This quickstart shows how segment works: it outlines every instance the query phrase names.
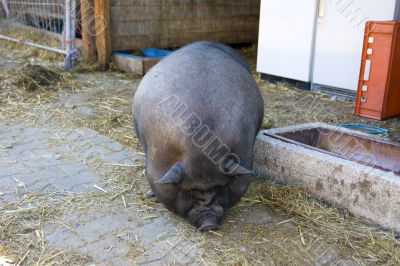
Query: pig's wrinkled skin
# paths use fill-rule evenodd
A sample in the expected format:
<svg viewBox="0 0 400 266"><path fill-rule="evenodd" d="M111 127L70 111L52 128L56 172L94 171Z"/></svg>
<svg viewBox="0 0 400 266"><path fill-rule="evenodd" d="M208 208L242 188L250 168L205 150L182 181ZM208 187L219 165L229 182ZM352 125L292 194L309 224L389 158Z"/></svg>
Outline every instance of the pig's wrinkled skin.
<svg viewBox="0 0 400 266"><path fill-rule="evenodd" d="M240 200L247 189L252 177L253 147L255 138L263 119L263 99L246 62L229 46L204 41L191 44L172 53L151 69L141 82L134 98L133 109L135 129L146 154L146 174L153 192L169 209L186 218L201 231L218 229L225 210ZM171 98L177 99L190 109L180 115L181 122L188 118L189 114L193 114L217 136L236 155L240 158L240 163L228 169L235 169L229 173L209 158L212 153L212 145L204 153L204 147L193 141L193 134L198 124L190 126L189 122L178 123L178 117L173 117L171 110L159 108Z"/></svg>

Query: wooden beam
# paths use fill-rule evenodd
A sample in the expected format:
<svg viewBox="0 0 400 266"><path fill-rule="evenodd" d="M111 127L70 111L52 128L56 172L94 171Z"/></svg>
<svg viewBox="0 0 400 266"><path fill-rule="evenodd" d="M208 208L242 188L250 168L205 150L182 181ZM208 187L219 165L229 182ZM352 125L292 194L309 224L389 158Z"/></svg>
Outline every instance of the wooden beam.
<svg viewBox="0 0 400 266"><path fill-rule="evenodd" d="M81 31L82 37L82 47L85 58L90 61L94 60L96 57L96 42L95 21L94 0L81 0L81 23L82 27Z"/></svg>
<svg viewBox="0 0 400 266"><path fill-rule="evenodd" d="M111 45L110 24L110 15L109 17L110 9L110 0L94 0L95 16L96 47L97 47L98 60L103 69L107 69L109 65L111 58L111 53L112 49Z"/></svg>

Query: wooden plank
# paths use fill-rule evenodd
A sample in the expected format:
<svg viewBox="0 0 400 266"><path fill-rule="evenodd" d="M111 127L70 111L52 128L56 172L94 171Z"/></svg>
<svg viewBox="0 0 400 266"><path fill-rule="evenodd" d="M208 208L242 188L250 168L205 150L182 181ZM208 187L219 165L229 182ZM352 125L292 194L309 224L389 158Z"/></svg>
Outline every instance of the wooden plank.
<svg viewBox="0 0 400 266"><path fill-rule="evenodd" d="M150 20L154 21L164 17L168 17L167 11L158 6L111 6L110 11L110 18L113 23L120 21L137 21Z"/></svg>
<svg viewBox="0 0 400 266"><path fill-rule="evenodd" d="M161 60L161 58L134 58L126 56L115 54L114 54L112 58L118 69L119 69L126 72L132 72L138 75L144 76L151 68Z"/></svg>
<svg viewBox="0 0 400 266"><path fill-rule="evenodd" d="M148 6L154 6L175 7L190 6L194 6L211 7L209 6L218 7L229 7L246 6L250 5L254 3L260 3L260 0L228 0L230 1L224 0L111 0L111 6L135 6L139 7Z"/></svg>
<svg viewBox="0 0 400 266"><path fill-rule="evenodd" d="M107 69L111 60L111 55L112 49L111 45L110 22L110 15L109 17L110 9L110 0L94 0L95 18L96 45L97 49L98 56L98 60L103 69Z"/></svg>
<svg viewBox="0 0 400 266"><path fill-rule="evenodd" d="M85 58L90 61L96 59L96 40L95 23L94 0L81 0L81 4L82 36L82 47Z"/></svg>

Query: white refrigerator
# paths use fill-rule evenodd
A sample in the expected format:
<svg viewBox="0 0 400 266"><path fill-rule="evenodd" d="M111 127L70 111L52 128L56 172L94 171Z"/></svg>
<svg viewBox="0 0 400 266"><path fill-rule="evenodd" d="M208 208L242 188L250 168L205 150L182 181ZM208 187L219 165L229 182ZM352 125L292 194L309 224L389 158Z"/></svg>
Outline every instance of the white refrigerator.
<svg viewBox="0 0 400 266"><path fill-rule="evenodd" d="M370 20L390 20L399 19L400 11L400 0L266 0L261 0L259 36L257 66L257 71L261 73L263 78L274 80L285 80L296 83L312 90L322 91L343 96L354 97L357 88L360 69L365 23Z"/></svg>

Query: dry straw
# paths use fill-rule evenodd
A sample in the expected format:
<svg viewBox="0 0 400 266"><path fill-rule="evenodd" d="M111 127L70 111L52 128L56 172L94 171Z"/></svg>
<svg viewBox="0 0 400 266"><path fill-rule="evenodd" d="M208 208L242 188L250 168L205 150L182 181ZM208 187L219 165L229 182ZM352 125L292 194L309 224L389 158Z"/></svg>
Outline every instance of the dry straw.
<svg viewBox="0 0 400 266"><path fill-rule="evenodd" d="M144 197L149 187L145 180L143 163L138 161L138 165L104 165L97 170L104 180L100 190L80 195L66 192L32 193L19 201L0 206L0 252L10 254L15 262L30 265L86 264L91 260L86 256L75 252L55 250L47 245L43 232L44 224L62 219L65 210L76 209L84 211L88 209L121 208L129 207L127 202L131 202L146 214L142 219L151 219L162 214L174 224L178 233L190 243L195 243L198 250L199 261L208 264L250 265L264 265L273 262L280 264L298 264L302 256L295 252L295 243L307 246L317 241L332 245L334 249L342 255L365 265L375 265L379 264L400 265L400 245L394 233L361 223L341 208L328 205L312 196L306 191L296 187L280 185L268 180L256 179L241 202L228 213L221 231L204 234L199 234L183 220L167 212L160 204ZM18 68L0 72L0 125L22 122L35 126L49 126L63 128L89 127L105 135L111 136L126 146L141 149L138 140L134 135L132 127L130 99L123 95L92 87L78 78L80 74L67 73L49 63L48 58L43 60L39 58L28 64L24 63ZM262 212L267 209L272 209L283 218L272 226L246 224L241 220L242 216L252 216L253 211ZM77 113L75 104L63 104L61 99L78 93L90 95L85 105L95 111L93 116L84 116ZM271 124L281 117L268 114ZM90 65L83 70L91 72ZM6 150L8 145L2 143Z"/></svg>

